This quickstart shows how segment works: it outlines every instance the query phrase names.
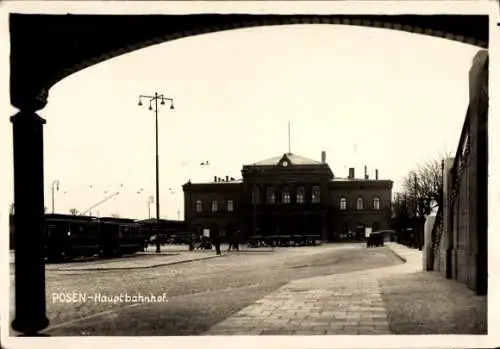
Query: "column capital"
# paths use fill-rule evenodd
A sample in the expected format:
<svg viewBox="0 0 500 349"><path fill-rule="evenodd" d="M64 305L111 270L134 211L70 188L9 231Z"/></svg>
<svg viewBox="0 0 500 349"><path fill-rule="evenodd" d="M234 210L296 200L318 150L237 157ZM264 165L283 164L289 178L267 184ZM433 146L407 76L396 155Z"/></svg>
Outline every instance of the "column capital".
<svg viewBox="0 0 500 349"><path fill-rule="evenodd" d="M46 120L41 117L33 111L25 111L21 110L14 115L10 118L11 123L15 124L26 123L35 123L43 125L46 124Z"/></svg>
<svg viewBox="0 0 500 349"><path fill-rule="evenodd" d="M20 110L26 112L35 112L42 109L47 105L48 99L48 88L42 87L34 87L26 83L19 86L11 81L11 90L10 88L11 96L11 105Z"/></svg>

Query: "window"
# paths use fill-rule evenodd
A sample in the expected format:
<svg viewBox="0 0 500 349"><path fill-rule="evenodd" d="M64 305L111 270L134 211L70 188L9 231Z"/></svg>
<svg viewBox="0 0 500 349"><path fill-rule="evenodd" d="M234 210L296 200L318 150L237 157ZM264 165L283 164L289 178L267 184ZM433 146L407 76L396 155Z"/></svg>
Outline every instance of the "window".
<svg viewBox="0 0 500 349"><path fill-rule="evenodd" d="M282 203L286 204L290 203L290 192L288 188L284 188L282 192Z"/></svg>
<svg viewBox="0 0 500 349"><path fill-rule="evenodd" d="M320 201L320 190L319 186L314 186L312 189L312 197L311 199L312 203L319 203Z"/></svg>
<svg viewBox="0 0 500 349"><path fill-rule="evenodd" d="M252 192L252 203L255 204L260 204L260 193L258 188L256 187L255 186Z"/></svg>
<svg viewBox="0 0 500 349"><path fill-rule="evenodd" d="M305 191L304 187L300 187L298 188L297 189L297 195L296 199L297 203L304 203L305 201Z"/></svg>
<svg viewBox="0 0 500 349"><path fill-rule="evenodd" d="M271 187L269 188L267 188L267 203L270 204L274 204L275 202L275 193L273 188Z"/></svg>
<svg viewBox="0 0 500 349"><path fill-rule="evenodd" d="M202 212L203 208L203 204L202 200L196 200L196 212Z"/></svg>
<svg viewBox="0 0 500 349"><path fill-rule="evenodd" d="M356 209L359 210L363 210L363 200L362 198L358 198L356 202Z"/></svg>
<svg viewBox="0 0 500 349"><path fill-rule="evenodd" d="M218 210L218 204L217 200L212 200L211 207L211 211L213 212L217 212Z"/></svg>
<svg viewBox="0 0 500 349"><path fill-rule="evenodd" d="M373 208L376 210L380 210L380 199L379 197L375 197L373 200Z"/></svg>
<svg viewBox="0 0 500 349"><path fill-rule="evenodd" d="M342 210L346 210L347 208L347 199L343 197L340 200L340 209Z"/></svg>
<svg viewBox="0 0 500 349"><path fill-rule="evenodd" d="M227 210L229 212L233 212L234 210L233 200L228 200L226 204Z"/></svg>

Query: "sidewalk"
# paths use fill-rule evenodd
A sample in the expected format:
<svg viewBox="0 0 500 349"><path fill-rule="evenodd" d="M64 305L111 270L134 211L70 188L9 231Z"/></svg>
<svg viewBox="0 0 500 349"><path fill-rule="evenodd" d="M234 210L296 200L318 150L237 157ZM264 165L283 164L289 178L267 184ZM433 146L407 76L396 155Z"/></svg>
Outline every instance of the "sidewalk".
<svg viewBox="0 0 500 349"><path fill-rule="evenodd" d="M136 256L133 258L123 258L118 260L106 261L105 260L93 263L78 264L74 263L59 265L53 270L64 271L87 271L129 269L151 268L156 267L177 264L209 259L217 257L213 251L201 253L197 252L169 253L162 252L158 254L152 253L148 253L141 256Z"/></svg>
<svg viewBox="0 0 500 349"><path fill-rule="evenodd" d="M432 273L422 271L422 252L394 243L388 243L387 247L407 262L402 265L344 274L318 277L293 281L207 330L206 335L226 335L230 334L251 335L367 335L396 333L401 334L486 334L486 297L474 297L474 293L462 285L453 281L444 279Z"/></svg>

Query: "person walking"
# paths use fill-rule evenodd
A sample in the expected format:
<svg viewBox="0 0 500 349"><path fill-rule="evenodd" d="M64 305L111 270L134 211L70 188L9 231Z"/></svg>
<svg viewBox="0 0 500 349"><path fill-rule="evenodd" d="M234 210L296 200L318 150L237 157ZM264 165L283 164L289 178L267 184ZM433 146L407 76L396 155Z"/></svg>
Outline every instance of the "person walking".
<svg viewBox="0 0 500 349"><path fill-rule="evenodd" d="M226 233L226 238L228 245L228 247L227 252L231 251L231 250L233 246L233 237L234 233L230 230L227 230Z"/></svg>
<svg viewBox="0 0 500 349"><path fill-rule="evenodd" d="M221 256L221 248L220 250L221 241L219 233L218 228L217 226L213 226L210 231L210 239L212 240L212 244L215 246L216 252L217 255Z"/></svg>
<svg viewBox="0 0 500 349"><path fill-rule="evenodd" d="M193 231L192 231L189 237L189 251L194 251L195 247L196 233Z"/></svg>
<svg viewBox="0 0 500 349"><path fill-rule="evenodd" d="M239 242L240 234L241 234L239 229L233 236L232 241L233 248L237 251L239 251Z"/></svg>

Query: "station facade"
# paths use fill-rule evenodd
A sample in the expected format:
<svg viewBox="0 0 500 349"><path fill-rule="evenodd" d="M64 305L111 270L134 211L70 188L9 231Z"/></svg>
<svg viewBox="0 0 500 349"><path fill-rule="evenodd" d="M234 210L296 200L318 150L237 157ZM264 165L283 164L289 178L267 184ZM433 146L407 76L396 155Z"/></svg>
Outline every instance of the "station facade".
<svg viewBox="0 0 500 349"><path fill-rule="evenodd" d="M356 178L354 168L350 168L346 178L335 177L326 161L326 153L322 152L320 161L309 159L292 153L288 153L252 164L243 166L241 180L229 177L214 177L212 182L204 183L195 183L189 182L183 185L186 224L191 231L198 233L210 231L215 232L222 236L229 236L238 233L242 240L253 235L267 236L276 235L317 235L322 241L363 240L367 232L391 229L391 202L393 181L379 179L377 169L373 179L369 178L366 167L363 178Z"/></svg>

